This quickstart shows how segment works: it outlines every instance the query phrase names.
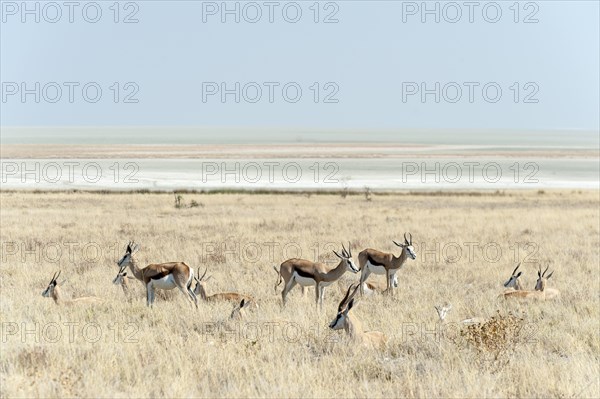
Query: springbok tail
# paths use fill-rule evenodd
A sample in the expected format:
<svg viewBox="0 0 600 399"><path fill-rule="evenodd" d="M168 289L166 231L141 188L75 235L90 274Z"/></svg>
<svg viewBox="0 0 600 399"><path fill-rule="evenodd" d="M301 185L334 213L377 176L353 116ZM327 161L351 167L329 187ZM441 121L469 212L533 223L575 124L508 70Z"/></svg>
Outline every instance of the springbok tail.
<svg viewBox="0 0 600 399"><path fill-rule="evenodd" d="M194 269L190 267L189 269L190 271L190 277L186 286L189 290L191 287L192 283L194 280Z"/></svg>
<svg viewBox="0 0 600 399"><path fill-rule="evenodd" d="M274 287L274 290L277 290L277 288L281 283L283 279L282 279L280 270L277 270L277 266L273 266L273 268L278 274L278 278L277 282Z"/></svg>

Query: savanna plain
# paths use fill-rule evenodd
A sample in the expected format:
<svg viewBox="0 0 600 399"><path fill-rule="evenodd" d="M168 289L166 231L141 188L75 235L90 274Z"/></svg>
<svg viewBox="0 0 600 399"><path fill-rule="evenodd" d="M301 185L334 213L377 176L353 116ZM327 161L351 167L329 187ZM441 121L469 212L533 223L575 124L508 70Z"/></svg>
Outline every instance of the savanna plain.
<svg viewBox="0 0 600 399"><path fill-rule="evenodd" d="M173 193L0 192L1 242L0 318L1 326L0 397L534 397L600 397L600 296L599 271L600 203L598 191L520 191L475 193L313 194L183 193L176 208ZM278 275L272 268L292 256L321 261L334 267L337 259L332 251L350 243L356 264L359 251L370 247L399 254L392 240L402 241L404 232L412 233L417 259L407 261L398 273L398 286L392 294L358 298L350 313L367 329L385 333L388 343L381 349L357 344L343 331L333 331L328 327L349 284L358 281L359 275L348 272L326 289L323 311L315 307L314 288L304 295L298 286L290 293L285 309L281 305L281 285L274 291ZM144 285L133 280L130 300L112 281L118 271L116 263L130 240L139 244L138 260L142 264L181 261L213 277L207 282L208 294L231 291L252 295L259 305L240 320L229 319L235 304L199 302L197 310L179 290L158 294L153 309L147 308ZM503 284L519 261L525 288L533 290L539 266L554 272L547 285L561 291L560 297L550 300L505 300ZM41 294L57 270L61 270L62 292L71 297L93 295L104 299L104 303L60 306ZM447 302L453 306L443 322L439 320L434 307ZM460 320L479 316L489 321L471 327L460 324Z"/></svg>

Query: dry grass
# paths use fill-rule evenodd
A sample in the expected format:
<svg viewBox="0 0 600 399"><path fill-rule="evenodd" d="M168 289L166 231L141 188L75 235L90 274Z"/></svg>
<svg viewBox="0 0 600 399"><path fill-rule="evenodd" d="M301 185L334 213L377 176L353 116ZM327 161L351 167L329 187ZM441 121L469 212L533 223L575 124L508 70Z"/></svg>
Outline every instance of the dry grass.
<svg viewBox="0 0 600 399"><path fill-rule="evenodd" d="M0 320L2 324L0 378L2 397L439 397L599 397L599 234L599 192L560 192L546 191L474 196L374 195L369 202L362 196L316 195L184 194L184 200L201 202L205 206L175 209L172 194L0 193L2 250ZM404 231L412 232L418 257L399 272L399 286L394 297L376 296L360 300L352 311L368 329L379 330L391 338L385 352L375 352L351 346L343 333L327 329L342 295L335 284L326 290L324 312L316 311L312 289L305 299L296 288L286 309L280 309L280 292L272 290L277 277L272 267L291 256L334 262L331 250L350 239L355 257L365 247L394 250L391 238L399 239ZM202 304L196 311L179 292L157 297L155 309L146 309L143 286L134 282L135 301L127 303L120 288L110 284L117 271L115 262L130 238L142 244L139 257L142 262L181 260L196 267L209 266L214 278L208 288L211 293L233 290L256 296L261 308L240 324L228 321L231 304ZM506 301L497 297L517 260L522 260L526 287L533 288L538 261L556 271L548 284L563 291L560 300L541 302ZM63 291L76 296L95 295L108 299L102 306L60 307L41 295L54 271L60 267L68 278ZM494 318L491 324L457 332L455 321L474 316ZM433 306L448 300L454 307L443 325L439 323ZM501 256L496 262L492 243L499 244ZM358 277L345 274L344 285Z"/></svg>

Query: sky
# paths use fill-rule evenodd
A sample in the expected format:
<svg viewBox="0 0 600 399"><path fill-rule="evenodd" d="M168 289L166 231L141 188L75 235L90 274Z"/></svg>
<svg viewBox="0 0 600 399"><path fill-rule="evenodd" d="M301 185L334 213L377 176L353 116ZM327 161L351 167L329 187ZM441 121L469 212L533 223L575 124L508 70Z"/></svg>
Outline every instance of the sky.
<svg viewBox="0 0 600 399"><path fill-rule="evenodd" d="M593 1L478 2L326 1L196 2L192 1L76 2L70 7L63 2L1 2L0 72L2 85L0 126L185 126L254 128L369 129L554 129L599 130L599 36L599 2Z"/></svg>

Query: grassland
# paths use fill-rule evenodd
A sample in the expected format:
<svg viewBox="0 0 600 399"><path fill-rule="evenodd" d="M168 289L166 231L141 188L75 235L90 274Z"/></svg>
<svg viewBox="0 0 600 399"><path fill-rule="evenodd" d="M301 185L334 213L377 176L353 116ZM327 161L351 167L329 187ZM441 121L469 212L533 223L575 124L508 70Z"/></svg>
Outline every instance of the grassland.
<svg viewBox="0 0 600 399"><path fill-rule="evenodd" d="M495 195L374 195L368 200L363 196L271 194L183 194L183 207L175 208L172 194L121 194L0 192L1 242L0 318L1 324L0 397L531 397L600 397L599 195L597 191L518 192ZM340 249L340 242L351 242L355 258L367 246L398 252L390 240L399 239L405 231L411 231L418 256L399 272L399 286L394 295L362 298L351 312L369 329L381 331L390 337L385 351L378 351L353 345L342 332L328 330L345 286L359 277L348 274L326 290L323 313L315 309L312 289L305 298L298 289L290 295L288 306L282 310L273 266L294 255L336 264L331 249ZM153 309L146 308L143 285L135 282L133 300L128 302L120 288L110 283L117 271L115 262L130 239L140 243L139 259L143 263L180 260L200 269L209 268L211 292L236 291L254 295L261 307L240 323L228 321L233 305L200 303L197 310L178 291L159 296ZM555 271L548 285L562 291L560 300L524 302L501 300L502 286L517 262L523 260L524 284L533 289L539 264ZM484 349L458 335L454 322L469 317L490 317L499 314L499 318L521 317L519 335L495 337L496 349ZM63 288L71 296L94 295L107 299L99 306L58 306L40 295L57 269L68 279ZM444 325L438 323L433 306L448 301L454 306Z"/></svg>

